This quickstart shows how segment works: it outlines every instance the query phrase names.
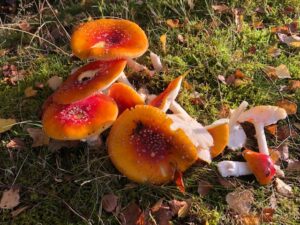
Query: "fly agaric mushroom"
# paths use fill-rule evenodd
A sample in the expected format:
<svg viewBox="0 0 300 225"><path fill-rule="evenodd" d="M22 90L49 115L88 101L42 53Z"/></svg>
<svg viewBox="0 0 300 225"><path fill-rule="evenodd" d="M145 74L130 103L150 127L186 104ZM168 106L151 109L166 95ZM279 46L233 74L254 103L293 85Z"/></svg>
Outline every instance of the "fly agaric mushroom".
<svg viewBox="0 0 300 225"><path fill-rule="evenodd" d="M147 105L138 105L132 109L128 109L122 113L112 126L108 139L108 153L113 163L119 171L132 180L141 183L163 184L172 180L176 171L183 172L193 164L197 159L197 152L194 145L181 129L175 131L171 129L172 120L168 118L166 114L157 108Z"/></svg>
<svg viewBox="0 0 300 225"><path fill-rule="evenodd" d="M253 173L260 184L263 185L269 184L276 173L276 170L274 166L274 162L272 160L269 155L262 153L255 152L247 149L243 151L243 156L246 160L249 168Z"/></svg>
<svg viewBox="0 0 300 225"><path fill-rule="evenodd" d="M129 58L135 58L143 55L148 48L148 41L145 32L135 23L127 20L117 19L99 19L97 20L89 21L77 27L71 38L71 47L74 54L81 59L89 59L87 58L107 60L120 58L124 59Z"/></svg>
<svg viewBox="0 0 300 225"><path fill-rule="evenodd" d="M54 139L61 140L75 140L86 139L89 137L93 137L99 134L109 127L110 127L117 117L118 113L118 109L116 104L113 99L107 96L101 94L97 94L71 104L58 104L52 101L44 110L42 118L43 129L48 136Z"/></svg>
<svg viewBox="0 0 300 225"><path fill-rule="evenodd" d="M227 119L221 119L216 121L210 125L205 127L206 129L211 135L213 139L213 146L210 147L210 149L211 157L214 158L216 157L223 152L228 143L229 139L229 126L228 124L229 120Z"/></svg>
<svg viewBox="0 0 300 225"><path fill-rule="evenodd" d="M238 122L245 122L247 121L253 123L256 132L256 136L260 153L264 154L269 155L269 151L264 130L264 127L273 124L275 124L278 120L285 119L287 115L286 111L282 108L274 106L256 106L242 113L238 118Z"/></svg>
<svg viewBox="0 0 300 225"><path fill-rule="evenodd" d="M124 110L134 107L135 105L139 105L144 104L144 100L141 97L134 89L127 85L123 83L114 83L110 88L108 92L108 96L109 96L113 99L114 99L118 106L119 112L120 115Z"/></svg>
<svg viewBox="0 0 300 225"><path fill-rule="evenodd" d="M72 74L69 77L53 94L52 98L54 102L61 104L69 104L76 101L83 99L97 92L107 88L121 76L122 72L126 65L126 60L115 60L113 61L95 61L87 64L78 69Z"/></svg>
<svg viewBox="0 0 300 225"><path fill-rule="evenodd" d="M246 109L248 105L248 102L244 101L239 105L239 107L238 108L231 111L229 119L229 128L230 132L229 139L228 148L235 150L243 147L246 141L246 135L241 125L237 121L239 117Z"/></svg>
<svg viewBox="0 0 300 225"><path fill-rule="evenodd" d="M178 77L172 81L170 83L166 89L160 94L150 101L149 104L158 108L165 112L169 109L170 105L176 98L179 92L181 85L183 77L181 76Z"/></svg>

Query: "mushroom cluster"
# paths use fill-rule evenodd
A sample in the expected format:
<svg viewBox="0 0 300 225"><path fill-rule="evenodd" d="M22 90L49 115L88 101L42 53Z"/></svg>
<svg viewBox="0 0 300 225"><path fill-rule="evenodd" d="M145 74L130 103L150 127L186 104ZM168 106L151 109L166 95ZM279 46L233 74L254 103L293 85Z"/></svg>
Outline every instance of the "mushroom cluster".
<svg viewBox="0 0 300 225"><path fill-rule="evenodd" d="M188 114L176 101L184 77L180 76L171 81L165 90L158 95L148 94L146 90L137 91L127 78L124 72L126 65L136 72L143 70L152 76L155 71L150 71L144 66L137 63L134 59L144 54L148 48L148 40L143 30L136 24L130 21L117 19L99 19L80 25L73 34L71 40L72 53L81 59L88 59L90 62L74 71L52 95L45 102L43 106L42 122L45 133L51 138L61 140L85 140L89 143L94 142L104 130L111 127L107 140L108 153L112 162L119 171L132 180L141 183L164 184L178 178L187 169L199 159L207 163L211 163L212 159L220 155L227 146L235 149L243 146L246 136L241 127L239 122L252 121L255 126L261 153L245 150L244 155L247 162L237 162L223 161L218 164L219 171L224 176L233 176L254 173L261 184L266 184L274 174L275 169L269 155L263 131L263 126L274 123L279 119L283 119L287 114L277 107L265 106L257 107L244 112L249 103L243 102L239 108L233 111L231 117L218 120L208 126L204 126ZM163 68L158 56L151 52L150 59L156 72L160 72ZM265 109L268 115L262 114ZM276 119L270 117L271 112Z"/></svg>

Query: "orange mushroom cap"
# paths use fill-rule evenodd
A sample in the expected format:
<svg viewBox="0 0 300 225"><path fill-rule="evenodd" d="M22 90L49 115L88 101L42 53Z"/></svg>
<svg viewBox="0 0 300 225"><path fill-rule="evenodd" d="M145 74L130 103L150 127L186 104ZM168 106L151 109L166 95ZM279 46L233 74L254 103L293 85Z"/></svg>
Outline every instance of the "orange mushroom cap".
<svg viewBox="0 0 300 225"><path fill-rule="evenodd" d="M229 125L227 120L221 120L223 119L216 121L218 123L214 123L206 127L207 131L210 133L213 138L214 141L214 145L210 148L210 152L213 159L223 152L229 141Z"/></svg>
<svg viewBox="0 0 300 225"><path fill-rule="evenodd" d="M136 105L140 105L144 104L144 101L140 95L132 88L130 86L123 83L114 83L110 88L108 93L108 97L109 96L114 99L118 106L119 110L119 114L120 114L125 110L133 107Z"/></svg>
<svg viewBox="0 0 300 225"><path fill-rule="evenodd" d="M265 185L269 184L276 173L276 170L274 166L274 163L269 155L252 151L247 149L243 151L243 156L246 160L248 166L255 176L257 180L261 185Z"/></svg>
<svg viewBox="0 0 300 225"><path fill-rule="evenodd" d="M63 140L75 140L84 139L90 136L99 134L106 129L111 126L117 117L118 113L118 109L116 104L113 99L107 96L100 94L95 95L74 103L64 105L53 102L47 106L44 111L42 119L43 128L46 134L50 137L54 139Z"/></svg>
<svg viewBox="0 0 300 225"><path fill-rule="evenodd" d="M141 183L150 182L148 183L159 184L165 183L173 179L176 170L183 172L193 164L197 159L197 150L190 140L181 129L175 131L171 130L170 125L172 124L172 120L166 116L164 112L152 106L146 105L138 105L134 108L123 112L113 125L108 138L108 150L111 160L118 170L132 180Z"/></svg>
<svg viewBox="0 0 300 225"><path fill-rule="evenodd" d="M100 90L104 89L111 85L120 75L124 69L126 65L126 60L116 60L112 61L95 61L83 66L70 75L68 79L54 92L52 97L54 102L61 104L68 104L85 98Z"/></svg>
<svg viewBox="0 0 300 225"><path fill-rule="evenodd" d="M160 94L152 100L149 104L158 108L165 112L167 111L170 106L170 105L176 98L180 89L181 84L182 82L183 76L180 76L170 82L167 88Z"/></svg>
<svg viewBox="0 0 300 225"><path fill-rule="evenodd" d="M92 58L96 59L109 60L119 58L135 58L143 55L148 48L148 40L144 31L135 23L127 20L117 19L100 19L88 22L87 22L77 27L71 38L71 47L74 54L78 57L82 59Z"/></svg>

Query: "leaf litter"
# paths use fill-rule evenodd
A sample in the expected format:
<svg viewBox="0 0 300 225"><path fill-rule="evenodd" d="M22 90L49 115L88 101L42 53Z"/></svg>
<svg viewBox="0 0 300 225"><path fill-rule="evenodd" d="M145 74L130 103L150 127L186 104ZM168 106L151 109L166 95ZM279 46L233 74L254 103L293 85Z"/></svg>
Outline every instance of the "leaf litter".
<svg viewBox="0 0 300 225"><path fill-rule="evenodd" d="M18 187L12 187L8 190L5 190L2 195L2 197L0 201L0 208L5 209L11 209L19 205L20 201L20 194L19 196L20 188Z"/></svg>

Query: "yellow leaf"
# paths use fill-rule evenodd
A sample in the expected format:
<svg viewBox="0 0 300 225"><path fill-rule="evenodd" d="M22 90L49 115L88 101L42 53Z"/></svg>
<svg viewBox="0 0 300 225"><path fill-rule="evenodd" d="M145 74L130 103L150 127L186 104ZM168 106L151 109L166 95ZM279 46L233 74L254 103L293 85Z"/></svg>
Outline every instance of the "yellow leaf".
<svg viewBox="0 0 300 225"><path fill-rule="evenodd" d="M172 28L178 28L180 26L179 21L178 19L168 19L166 22L167 25Z"/></svg>
<svg viewBox="0 0 300 225"><path fill-rule="evenodd" d="M168 35L164 34L160 36L160 40L162 45L162 49L165 54L166 52L166 46L167 36Z"/></svg>
<svg viewBox="0 0 300 225"><path fill-rule="evenodd" d="M297 112L297 104L286 99L282 99L284 100L277 101L276 105L286 110L286 111L288 115L296 114Z"/></svg>
<svg viewBox="0 0 300 225"><path fill-rule="evenodd" d="M0 117L0 133L2 133L11 129L12 127L16 122L16 120L14 119L1 119Z"/></svg>

